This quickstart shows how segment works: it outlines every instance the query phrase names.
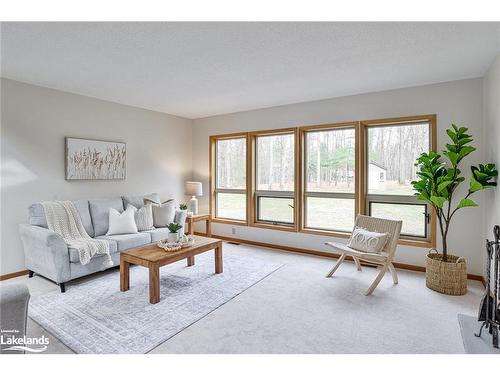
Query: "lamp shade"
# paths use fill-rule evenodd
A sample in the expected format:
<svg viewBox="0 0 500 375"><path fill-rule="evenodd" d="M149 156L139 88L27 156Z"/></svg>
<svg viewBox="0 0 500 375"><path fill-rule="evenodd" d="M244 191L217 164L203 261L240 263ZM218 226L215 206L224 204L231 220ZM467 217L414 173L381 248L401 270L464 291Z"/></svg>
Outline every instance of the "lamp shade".
<svg viewBox="0 0 500 375"><path fill-rule="evenodd" d="M200 182L187 181L185 184L185 194L189 196L202 196L203 194L202 187L202 183Z"/></svg>

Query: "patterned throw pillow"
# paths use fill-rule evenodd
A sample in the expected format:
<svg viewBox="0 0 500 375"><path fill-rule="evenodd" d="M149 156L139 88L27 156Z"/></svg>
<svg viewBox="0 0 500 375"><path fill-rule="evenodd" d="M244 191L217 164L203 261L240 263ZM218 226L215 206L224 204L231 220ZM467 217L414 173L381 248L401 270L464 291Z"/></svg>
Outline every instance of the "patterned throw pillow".
<svg viewBox="0 0 500 375"><path fill-rule="evenodd" d="M355 227L352 233L352 235L347 245L349 247L356 250L369 253L380 253L383 249L390 235L389 233L385 233L371 232L363 228L359 227Z"/></svg>
<svg viewBox="0 0 500 375"><path fill-rule="evenodd" d="M135 222L137 226L138 231L150 230L154 229L153 222L153 213L151 204L147 204L143 206L139 209L129 204L126 208L132 207L136 208L134 216Z"/></svg>

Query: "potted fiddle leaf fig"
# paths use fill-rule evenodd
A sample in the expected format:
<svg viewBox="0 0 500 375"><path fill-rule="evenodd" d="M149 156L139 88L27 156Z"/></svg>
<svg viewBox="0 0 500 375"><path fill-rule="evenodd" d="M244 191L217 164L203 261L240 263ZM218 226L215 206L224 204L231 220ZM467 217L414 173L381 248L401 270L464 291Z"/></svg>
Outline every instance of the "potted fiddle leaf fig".
<svg viewBox="0 0 500 375"><path fill-rule="evenodd" d="M466 263L464 258L449 254L448 243L447 241L452 220L459 210L478 206L471 196L479 191L496 186L496 179L498 172L494 164L482 164L470 167L472 173L469 179L469 187L467 192L459 195L458 188L466 179L459 168L464 158L476 150L471 144L473 140L466 127L458 127L454 123L446 132L451 141L441 153L432 151L420 155L416 161L418 179L412 183L417 199L425 202L432 206L436 214L442 240L442 253L432 248L427 255L426 262L426 285L431 289L448 295L461 295L466 293L467 288L466 279L467 281Z"/></svg>

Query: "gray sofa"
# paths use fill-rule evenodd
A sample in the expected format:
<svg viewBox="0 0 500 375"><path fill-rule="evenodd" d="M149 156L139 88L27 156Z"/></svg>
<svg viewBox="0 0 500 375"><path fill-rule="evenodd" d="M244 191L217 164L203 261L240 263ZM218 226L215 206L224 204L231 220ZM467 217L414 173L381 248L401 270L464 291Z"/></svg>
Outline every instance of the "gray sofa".
<svg viewBox="0 0 500 375"><path fill-rule="evenodd" d="M102 258L98 257L91 259L90 263L84 265L80 263L78 250L67 247L62 237L48 229L47 223L43 206L39 202L29 206L29 224L21 224L19 230L24 249L26 267L29 271L29 277L36 273L56 282L61 287L61 292L65 292L65 282L100 271L105 269ZM92 237L109 241L111 256L115 267L119 265L119 253L131 248L159 241L168 237L168 228L158 228L133 234L113 235L107 237L109 209L114 208L120 212L124 210L126 204L130 203L139 208L143 206L143 198L152 196L149 194L144 196L122 197L102 199L79 200L73 201L79 213L87 233ZM179 233L184 233L184 228L187 212L178 210L175 214L174 221L183 226Z"/></svg>

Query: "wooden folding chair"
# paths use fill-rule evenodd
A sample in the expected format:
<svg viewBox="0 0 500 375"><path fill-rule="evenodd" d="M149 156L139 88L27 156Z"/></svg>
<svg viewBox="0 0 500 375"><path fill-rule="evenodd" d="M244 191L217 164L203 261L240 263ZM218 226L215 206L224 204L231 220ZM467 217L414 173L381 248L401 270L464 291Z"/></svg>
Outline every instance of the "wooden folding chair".
<svg viewBox="0 0 500 375"><path fill-rule="evenodd" d="M377 286L385 274L388 269L392 275L394 284L398 284L398 277L394 265L392 264L401 230L402 225L402 221L397 221L384 219L368 216L358 215L355 223L355 227L360 227L372 232L389 233L390 235L381 253L369 253L360 251L350 248L344 244L333 242L326 242L325 244L333 248L341 254L335 265L325 277L331 277L348 255L353 258L358 270L361 271L361 261L381 267L380 272L365 293L365 295L370 295Z"/></svg>

